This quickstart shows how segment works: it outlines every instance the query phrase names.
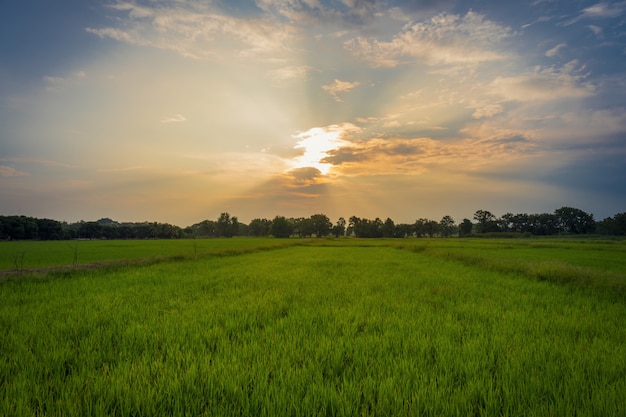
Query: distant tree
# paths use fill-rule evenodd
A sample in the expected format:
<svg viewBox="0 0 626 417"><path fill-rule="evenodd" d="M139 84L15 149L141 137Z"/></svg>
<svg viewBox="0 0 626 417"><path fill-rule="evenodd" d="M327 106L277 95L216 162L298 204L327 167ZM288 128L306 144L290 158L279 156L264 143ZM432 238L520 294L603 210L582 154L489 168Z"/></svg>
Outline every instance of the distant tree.
<svg viewBox="0 0 626 417"><path fill-rule="evenodd" d="M420 218L414 223L413 228L416 235L416 237L424 237L428 235L431 228L431 225L429 225L430 220L425 218Z"/></svg>
<svg viewBox="0 0 626 417"><path fill-rule="evenodd" d="M464 218L462 222L460 223L459 228L459 236L461 237L469 235L472 233L473 226L472 222L468 219Z"/></svg>
<svg viewBox="0 0 626 417"><path fill-rule="evenodd" d="M394 237L395 231L395 225L394 221L390 218L388 217L383 224L381 228L382 236L387 238Z"/></svg>
<svg viewBox="0 0 626 417"><path fill-rule="evenodd" d="M195 237L217 237L217 222L210 220L204 220L199 223L193 225L186 229L186 234Z"/></svg>
<svg viewBox="0 0 626 417"><path fill-rule="evenodd" d="M347 234L356 236L356 230L357 226L361 221L361 219L356 216L351 216L349 219L347 229Z"/></svg>
<svg viewBox="0 0 626 417"><path fill-rule="evenodd" d="M357 237L362 238L376 238L383 237L383 228L384 224L380 218L377 218L373 220L367 219L361 219L355 216L350 217L350 221L348 229L350 233Z"/></svg>
<svg viewBox="0 0 626 417"><path fill-rule="evenodd" d="M248 226L248 232L250 236L254 236L258 237L263 236L269 236L271 232L272 221L267 219L263 219L255 218L250 223Z"/></svg>
<svg viewBox="0 0 626 417"><path fill-rule="evenodd" d="M346 220L342 217L340 217L337 222L332 228L332 232L335 237L344 236L346 231Z"/></svg>
<svg viewBox="0 0 626 417"><path fill-rule="evenodd" d="M595 230L595 222L592 215L585 212L579 209L570 207L562 207L554 211L557 219L560 230L566 233L578 234L589 233L593 233Z"/></svg>
<svg viewBox="0 0 626 417"><path fill-rule="evenodd" d="M37 227L39 239L46 240L58 240L63 238L63 227L61 223L55 220L47 219L37 219Z"/></svg>
<svg viewBox="0 0 626 417"><path fill-rule="evenodd" d="M37 219L25 216L0 216L0 236L4 239L14 240L33 239L38 239L38 226Z"/></svg>
<svg viewBox="0 0 626 417"><path fill-rule="evenodd" d="M457 230L454 219L451 216L447 215L443 217L442 218L439 223L439 227L440 233L442 237L449 237L456 233Z"/></svg>
<svg viewBox="0 0 626 417"><path fill-rule="evenodd" d="M399 238L404 238L412 235L413 233L413 225L408 224L404 223L399 223L401 224L396 224L394 230L394 237Z"/></svg>
<svg viewBox="0 0 626 417"><path fill-rule="evenodd" d="M297 231L298 231L297 235L301 237L312 237L316 233L315 226L313 221L310 217L308 218L300 218L296 220L295 224L297 224Z"/></svg>
<svg viewBox="0 0 626 417"><path fill-rule="evenodd" d="M102 236L102 232L103 226L97 222L92 221L88 222L81 222L78 231L78 237L85 239L100 239Z"/></svg>
<svg viewBox="0 0 626 417"><path fill-rule="evenodd" d="M272 235L277 238L288 238L292 233L293 229L290 223L285 217L281 216L277 216L272 220L271 231Z"/></svg>
<svg viewBox="0 0 626 417"><path fill-rule="evenodd" d="M597 223L597 230L603 234L616 235L626 235L626 212L624 213L619 213L612 217L605 218L605 219Z"/></svg>
<svg viewBox="0 0 626 417"><path fill-rule="evenodd" d="M216 225L216 233L218 237L225 237L230 238L236 235L238 231L238 221L237 217L231 217L229 213L225 212L219 216Z"/></svg>
<svg viewBox="0 0 626 417"><path fill-rule="evenodd" d="M474 215L474 218L477 222L477 232L480 233L496 232L499 231L498 225L496 221L496 217L490 212L486 210L477 210Z"/></svg>
<svg viewBox="0 0 626 417"><path fill-rule="evenodd" d="M319 238L320 237L329 235L332 227L332 224L330 220L326 215L322 214L315 214L310 217L312 224L314 234Z"/></svg>
<svg viewBox="0 0 626 417"><path fill-rule="evenodd" d="M532 214L528 215L528 222L527 231L535 235L553 235L559 233L559 223L556 215L551 213L542 213L540 214Z"/></svg>

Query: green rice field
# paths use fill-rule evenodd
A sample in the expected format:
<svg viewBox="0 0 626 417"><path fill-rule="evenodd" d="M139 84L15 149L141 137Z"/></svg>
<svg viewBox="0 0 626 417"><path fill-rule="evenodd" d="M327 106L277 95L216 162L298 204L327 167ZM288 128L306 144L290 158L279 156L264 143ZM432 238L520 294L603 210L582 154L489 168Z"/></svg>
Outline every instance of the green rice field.
<svg viewBox="0 0 626 417"><path fill-rule="evenodd" d="M231 239L164 241L80 241L76 251L69 246L77 242L0 242L0 416L560 416L624 416L626 407L626 241L578 239L412 239L376 240L338 239Z"/></svg>

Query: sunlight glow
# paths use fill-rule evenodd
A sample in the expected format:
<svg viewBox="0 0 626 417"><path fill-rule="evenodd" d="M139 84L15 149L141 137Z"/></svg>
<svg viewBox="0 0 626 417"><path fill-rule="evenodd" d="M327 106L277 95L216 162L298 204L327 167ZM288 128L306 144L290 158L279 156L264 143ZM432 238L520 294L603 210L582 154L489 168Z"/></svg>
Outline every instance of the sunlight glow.
<svg viewBox="0 0 626 417"><path fill-rule="evenodd" d="M330 171L332 164L321 162L327 156L329 151L337 149L350 143L343 139L345 133L358 128L348 123L340 125L333 125L325 127L316 127L292 136L299 140L293 149L303 149L303 154L295 158L292 168L296 168L313 167L317 169L324 175Z"/></svg>

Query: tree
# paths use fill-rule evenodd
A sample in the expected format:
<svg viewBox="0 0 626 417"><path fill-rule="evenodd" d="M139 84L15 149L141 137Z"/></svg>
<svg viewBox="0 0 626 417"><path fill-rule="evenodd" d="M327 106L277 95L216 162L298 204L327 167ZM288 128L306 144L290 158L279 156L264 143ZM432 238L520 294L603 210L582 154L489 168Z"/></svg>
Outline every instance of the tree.
<svg viewBox="0 0 626 417"><path fill-rule="evenodd" d="M413 234L413 226L409 224L402 223L400 224L396 224L394 230L394 237L399 238L404 238Z"/></svg>
<svg viewBox="0 0 626 417"><path fill-rule="evenodd" d="M263 236L270 236L272 223L269 219L261 219L257 218L252 220L248 226L248 231L249 235L258 237Z"/></svg>
<svg viewBox="0 0 626 417"><path fill-rule="evenodd" d="M291 235L293 230L292 226L287 219L283 216L277 216L272 220L271 231L272 235L277 238L287 238Z"/></svg>
<svg viewBox="0 0 626 417"><path fill-rule="evenodd" d="M605 218L604 220L597 222L597 229L600 233L612 235L626 235L626 212L622 213L619 213L612 217Z"/></svg>
<svg viewBox="0 0 626 417"><path fill-rule="evenodd" d="M63 236L63 228L61 225L61 223L55 220L47 219L37 219L37 226L39 237L39 239L48 240L60 240Z"/></svg>
<svg viewBox="0 0 626 417"><path fill-rule="evenodd" d="M350 216L349 221L347 228L347 234L357 236L356 230L358 225L361 223L361 219L355 216Z"/></svg>
<svg viewBox="0 0 626 417"><path fill-rule="evenodd" d="M421 218L415 221L414 228L417 237L421 237L428 236L432 237L436 231L438 226L437 222L425 218Z"/></svg>
<svg viewBox="0 0 626 417"><path fill-rule="evenodd" d="M332 231L332 233L336 236L334 237L344 236L346 231L346 220L342 217L340 217L337 222L335 226L333 226Z"/></svg>
<svg viewBox="0 0 626 417"><path fill-rule="evenodd" d="M237 217L232 217L226 212L220 214L220 216L217 221L216 226L216 230L217 236L222 237L226 237L230 238L237 234L238 230L238 221Z"/></svg>
<svg viewBox="0 0 626 417"><path fill-rule="evenodd" d="M388 217L383 224L381 228L382 236L387 238L392 237L394 236L395 230L395 225L394 221L390 218Z"/></svg>
<svg viewBox="0 0 626 417"><path fill-rule="evenodd" d="M478 222L477 227L477 232L480 233L494 232L499 231L495 216L490 212L486 210L477 210L474 215L474 219Z"/></svg>
<svg viewBox="0 0 626 417"><path fill-rule="evenodd" d="M296 223L298 226L298 235L302 237L312 237L315 233L315 226L311 218L299 218Z"/></svg>
<svg viewBox="0 0 626 417"><path fill-rule="evenodd" d="M592 215L585 212L579 209L570 207L562 207L554 211L557 218L559 229L567 233L577 234L590 233L594 232L596 225Z"/></svg>
<svg viewBox="0 0 626 417"><path fill-rule="evenodd" d="M322 214L313 214L310 218L312 224L313 232L318 238L323 236L327 236L329 234L332 227L332 224L330 220L326 215Z"/></svg>
<svg viewBox="0 0 626 417"><path fill-rule="evenodd" d="M456 233L456 227L454 219L451 216L447 215L440 220L439 225L439 229L442 237L449 237L455 233Z"/></svg>
<svg viewBox="0 0 626 417"><path fill-rule="evenodd" d="M465 217L459 226L459 236L461 237L466 236L472 233L473 225L471 221Z"/></svg>

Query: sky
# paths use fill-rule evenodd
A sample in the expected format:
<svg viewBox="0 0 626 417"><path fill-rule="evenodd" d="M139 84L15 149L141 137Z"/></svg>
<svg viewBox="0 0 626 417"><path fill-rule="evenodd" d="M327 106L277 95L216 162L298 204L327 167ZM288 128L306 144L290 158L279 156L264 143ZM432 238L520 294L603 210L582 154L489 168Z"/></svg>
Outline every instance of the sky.
<svg viewBox="0 0 626 417"><path fill-rule="evenodd" d="M397 223L412 223L419 218L438 220L448 214L458 222L483 209L499 216L508 213L546 213L564 206L576 207L601 220L626 210L626 1L533 0L527 1L473 0L23 0L0 5L0 215L24 215L72 222L107 217L119 221L159 221L184 227L227 212L246 223L255 218L304 217L323 212L334 222L340 217L391 218Z"/></svg>

